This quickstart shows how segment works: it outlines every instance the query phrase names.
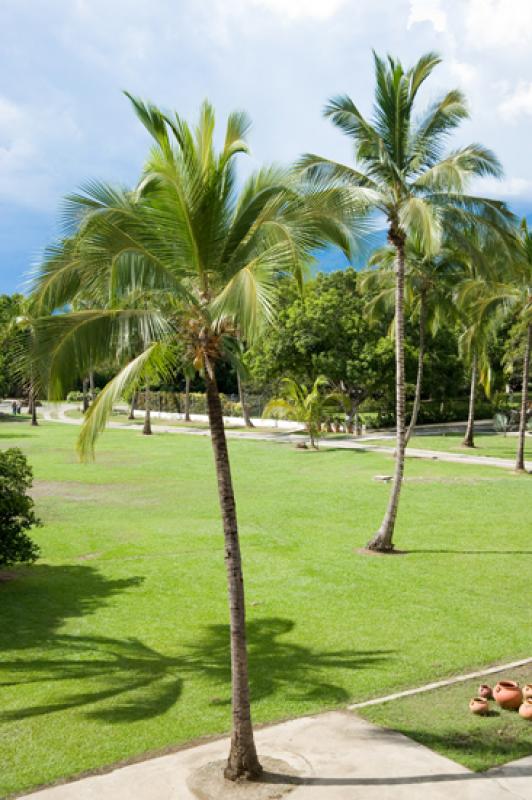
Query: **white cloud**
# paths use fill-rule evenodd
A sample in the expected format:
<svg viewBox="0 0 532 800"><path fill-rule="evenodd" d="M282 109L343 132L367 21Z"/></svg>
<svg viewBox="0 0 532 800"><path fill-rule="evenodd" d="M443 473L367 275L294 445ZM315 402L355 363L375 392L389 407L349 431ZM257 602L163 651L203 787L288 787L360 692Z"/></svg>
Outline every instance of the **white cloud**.
<svg viewBox="0 0 532 800"><path fill-rule="evenodd" d="M447 16L441 5L441 0L410 0L410 11L407 26L410 29L414 24L422 22L430 22L433 26L435 31L440 33L445 31L447 27Z"/></svg>
<svg viewBox="0 0 532 800"><path fill-rule="evenodd" d="M512 177L507 179L499 180L492 178L485 178L479 179L473 184L472 189L473 192L484 196L498 198L515 198L530 195L532 188L532 180L519 177Z"/></svg>
<svg viewBox="0 0 532 800"><path fill-rule="evenodd" d="M524 115L532 116L532 82L528 83L522 80L513 93L507 97L499 104L498 109L500 116L507 121L514 121L519 117Z"/></svg>
<svg viewBox="0 0 532 800"><path fill-rule="evenodd" d="M298 20L304 18L308 18L322 20L333 17L340 9L345 4L346 0L253 0L254 4L261 6L282 17L289 20Z"/></svg>
<svg viewBox="0 0 532 800"><path fill-rule="evenodd" d="M532 34L532 2L528 0L469 0L465 5L465 25L468 44L477 49L514 47L521 50L530 48L530 41Z"/></svg>

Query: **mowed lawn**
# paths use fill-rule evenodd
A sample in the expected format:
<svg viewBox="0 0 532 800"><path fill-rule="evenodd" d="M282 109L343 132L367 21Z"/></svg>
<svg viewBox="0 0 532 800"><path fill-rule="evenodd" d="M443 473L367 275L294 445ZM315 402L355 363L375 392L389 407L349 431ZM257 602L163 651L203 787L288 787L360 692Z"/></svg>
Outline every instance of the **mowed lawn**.
<svg viewBox="0 0 532 800"><path fill-rule="evenodd" d="M226 588L222 537L209 438L157 433L150 438L133 431L109 431L100 439L96 464L79 465L74 448L77 428L48 422L33 430L26 422L0 422L0 447L21 446L34 465L36 507L46 525L34 533L42 548L42 558L34 567L18 569L0 583L1 628L0 703L0 795L229 729L230 700ZM287 445L248 441L230 441L240 521L249 618L250 663L254 719L259 722L295 716L375 696L487 664L530 655L530 600L532 478L493 468L409 460L397 530L397 546L410 552L392 557L365 556L356 552L378 528L390 489L372 477L392 470L392 458L376 453L338 450L302 451Z"/></svg>
<svg viewBox="0 0 532 800"><path fill-rule="evenodd" d="M518 442L516 435L481 432L475 434L475 448L469 448L462 445L464 434L450 433L435 435L417 435L412 437L409 446L413 448L448 452L462 455L485 456L515 460ZM525 439L525 456L526 460L532 460L532 435L527 435ZM390 440L382 440L374 439L371 443L382 445L390 445Z"/></svg>

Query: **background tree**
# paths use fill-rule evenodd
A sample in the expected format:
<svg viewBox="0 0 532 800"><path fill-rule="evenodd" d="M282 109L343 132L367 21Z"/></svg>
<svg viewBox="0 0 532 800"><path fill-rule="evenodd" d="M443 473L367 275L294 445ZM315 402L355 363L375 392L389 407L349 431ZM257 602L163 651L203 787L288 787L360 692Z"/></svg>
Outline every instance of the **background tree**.
<svg viewBox="0 0 532 800"><path fill-rule="evenodd" d="M33 527L41 524L34 512L34 503L27 490L32 486L33 474L25 456L19 448L12 448L4 451L0 450L0 567L9 566L16 563L31 563L37 559L40 551L38 546L32 541L27 532Z"/></svg>
<svg viewBox="0 0 532 800"><path fill-rule="evenodd" d="M337 394L323 392L330 383L325 376L318 376L312 386L301 384L289 377L282 379L282 395L269 401L264 409L263 416L278 416L303 423L309 435L311 447L317 449L317 442L325 418L339 410L339 398Z"/></svg>
<svg viewBox="0 0 532 800"><path fill-rule="evenodd" d="M20 294L7 295L7 293L0 296L0 397L20 397L25 390L19 372L16 367L17 334L16 327L16 320L23 314L24 296Z"/></svg>
<svg viewBox="0 0 532 800"><path fill-rule="evenodd" d="M405 308L411 321L417 321L417 366L413 404L408 427L405 436L405 446L407 446L417 422L421 401L429 332L435 335L444 323L451 324L455 319L454 306L452 294L458 272L456 265L444 245L437 255L426 256L417 237L412 237L407 240L405 247ZM369 262L370 269L361 276L361 283L364 290L374 296L369 303L373 318L382 319L383 314L393 312L395 297L395 249L389 245L374 251Z"/></svg>
<svg viewBox="0 0 532 800"><path fill-rule="evenodd" d="M327 274L320 273L305 285L304 296L284 282L279 287L279 310L274 328L245 355L252 383L262 389L276 392L281 377L290 376L300 383L311 384L320 373L326 375L335 389L345 395L348 420L356 421L360 404L369 397L390 397L393 392L393 348L387 336L386 322L371 324L367 312L365 299L359 294L357 273L352 268Z"/></svg>
<svg viewBox="0 0 532 800"><path fill-rule="evenodd" d="M309 178L349 186L354 200L380 212L387 220L388 240L396 255L395 278L396 421L396 462L390 498L380 529L368 544L368 548L385 552L393 550L393 536L404 469L405 431L404 297L405 265L405 247L408 236L417 238L428 257L439 251L448 212L454 216L475 216L479 211L498 225L507 225L503 203L471 197L465 193L468 182L474 176L492 175L499 178L503 171L493 153L479 145L471 144L444 155L444 145L449 135L468 114L464 97L458 90L450 91L430 107L427 113L416 123L413 110L419 90L441 60L437 54L428 53L407 71L397 59L374 56L376 85L373 118L367 121L348 95L329 100L325 113L339 129L353 140L357 165L353 168L312 154L301 158L300 167Z"/></svg>
<svg viewBox="0 0 532 800"><path fill-rule="evenodd" d="M518 443L516 457L516 471L525 471L525 438L529 407L530 362L532 347L532 237L525 219L522 219L513 251L500 250L495 259L496 273L490 272L490 281L484 288L483 294L477 301L479 318L483 320L498 309L513 322L510 332L510 342L517 342L517 348L521 362L521 396ZM512 361L507 358L507 363Z"/></svg>

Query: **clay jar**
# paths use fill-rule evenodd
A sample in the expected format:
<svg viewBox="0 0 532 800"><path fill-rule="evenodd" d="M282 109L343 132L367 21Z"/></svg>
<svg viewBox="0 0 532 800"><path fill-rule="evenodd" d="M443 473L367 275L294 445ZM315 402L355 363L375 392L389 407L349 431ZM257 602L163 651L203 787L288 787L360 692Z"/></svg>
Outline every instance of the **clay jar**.
<svg viewBox="0 0 532 800"><path fill-rule="evenodd" d="M514 710L518 709L522 702L522 691L517 683L512 681L501 681L496 684L493 693L494 699L501 708L509 710Z"/></svg>
<svg viewBox="0 0 532 800"><path fill-rule="evenodd" d="M522 705L520 706L519 711L520 716L527 720L532 721L532 697L527 697L524 701Z"/></svg>
<svg viewBox="0 0 532 800"><path fill-rule="evenodd" d="M493 694L492 689L489 685L485 684L480 684L478 692L479 697L489 700L493 699Z"/></svg>
<svg viewBox="0 0 532 800"><path fill-rule="evenodd" d="M480 697L475 697L470 700L469 707L470 711L474 714L480 715L484 715L488 713L489 707L487 699Z"/></svg>
<svg viewBox="0 0 532 800"><path fill-rule="evenodd" d="M528 698L532 698L532 684L526 684L523 688L523 697L525 701Z"/></svg>

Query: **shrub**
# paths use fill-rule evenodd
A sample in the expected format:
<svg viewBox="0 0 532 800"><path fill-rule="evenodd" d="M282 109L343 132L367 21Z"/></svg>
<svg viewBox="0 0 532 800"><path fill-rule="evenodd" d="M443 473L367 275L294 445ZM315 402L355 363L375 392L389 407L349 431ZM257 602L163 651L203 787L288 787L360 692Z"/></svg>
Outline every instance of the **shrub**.
<svg viewBox="0 0 532 800"><path fill-rule="evenodd" d="M25 456L20 449L16 448L0 451L0 566L7 566L17 562L28 563L35 561L39 555L39 548L26 533L31 527L42 524L33 511L34 504L32 498L26 493L32 484L33 474Z"/></svg>
<svg viewBox="0 0 532 800"><path fill-rule="evenodd" d="M67 394L66 398L66 402L83 402L83 392L78 390L72 390ZM94 388L94 395L97 396L102 390L98 387ZM89 395L90 398L90 392Z"/></svg>

